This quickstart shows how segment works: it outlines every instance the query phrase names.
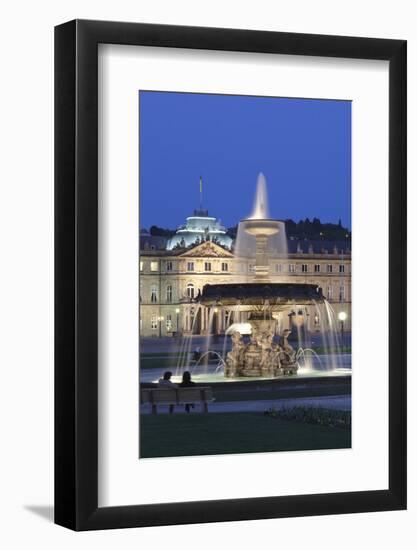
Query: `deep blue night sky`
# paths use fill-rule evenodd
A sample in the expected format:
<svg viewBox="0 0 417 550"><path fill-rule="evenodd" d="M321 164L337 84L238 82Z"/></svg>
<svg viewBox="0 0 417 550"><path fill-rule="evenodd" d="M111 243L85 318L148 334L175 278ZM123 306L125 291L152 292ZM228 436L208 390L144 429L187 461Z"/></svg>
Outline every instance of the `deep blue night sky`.
<svg viewBox="0 0 417 550"><path fill-rule="evenodd" d="M320 218L322 222L337 222L340 217L344 225L351 228L351 103L347 101L317 100L157 92L140 92L140 158L141 228L148 228L152 225L173 229L199 206L199 176L203 176L203 207L229 227L250 214L258 172L262 171L267 179L271 217L282 219Z"/></svg>

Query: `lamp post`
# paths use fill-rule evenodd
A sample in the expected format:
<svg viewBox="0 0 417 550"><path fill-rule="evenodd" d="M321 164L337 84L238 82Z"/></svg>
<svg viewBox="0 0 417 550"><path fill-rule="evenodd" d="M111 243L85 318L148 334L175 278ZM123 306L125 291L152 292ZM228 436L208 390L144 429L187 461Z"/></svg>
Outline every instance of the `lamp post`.
<svg viewBox="0 0 417 550"><path fill-rule="evenodd" d="M178 334L179 332L179 317L180 309L178 308L177 307L175 311L176 315L176 330Z"/></svg>
<svg viewBox="0 0 417 550"><path fill-rule="evenodd" d="M340 311L338 315L338 318L340 322L341 336L342 345L342 349L343 351L344 339L344 323L347 317L347 316L346 312L342 311Z"/></svg>
<svg viewBox="0 0 417 550"><path fill-rule="evenodd" d="M159 338L163 337L162 336L162 323L164 319L163 315L158 317L159 325Z"/></svg>

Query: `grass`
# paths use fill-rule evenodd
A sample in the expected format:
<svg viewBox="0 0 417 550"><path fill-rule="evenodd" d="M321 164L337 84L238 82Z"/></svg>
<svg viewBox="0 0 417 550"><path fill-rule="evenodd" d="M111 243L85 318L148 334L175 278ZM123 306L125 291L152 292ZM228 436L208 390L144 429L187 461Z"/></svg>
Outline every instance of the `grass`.
<svg viewBox="0 0 417 550"><path fill-rule="evenodd" d="M318 425L309 424L269 417L261 413L218 413L206 414L194 413L189 415L183 414L141 415L141 458L219 454L265 452L347 448L351 448L351 434L350 430Z"/></svg>

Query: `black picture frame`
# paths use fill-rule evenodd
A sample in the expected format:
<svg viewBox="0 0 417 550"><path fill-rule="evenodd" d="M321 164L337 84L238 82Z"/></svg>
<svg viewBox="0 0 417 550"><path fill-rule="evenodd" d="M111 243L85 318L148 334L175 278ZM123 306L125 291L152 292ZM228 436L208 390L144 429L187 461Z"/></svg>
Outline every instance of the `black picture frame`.
<svg viewBox="0 0 417 550"><path fill-rule="evenodd" d="M406 41L214 28L205 28L97 21L75 20L55 27L55 523L76 530L86 530L270 518L395 510L406 509ZM98 44L117 44L346 58L385 60L389 61L389 339L395 346L389 345L389 487L385 490L325 494L315 494L113 507L98 507L98 313Z"/></svg>

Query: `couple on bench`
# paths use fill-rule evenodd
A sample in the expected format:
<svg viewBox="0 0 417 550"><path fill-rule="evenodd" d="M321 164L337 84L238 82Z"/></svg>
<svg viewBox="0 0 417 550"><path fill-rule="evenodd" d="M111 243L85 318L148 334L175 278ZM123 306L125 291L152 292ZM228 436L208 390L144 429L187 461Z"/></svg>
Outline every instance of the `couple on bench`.
<svg viewBox="0 0 417 550"><path fill-rule="evenodd" d="M165 388L176 388L178 387L183 388L188 387L192 387L196 385L191 379L191 373L188 371L184 371L181 383L178 385L171 381L172 373L171 371L166 371L163 376L163 378L159 379L158 383L158 387ZM186 403L185 406L185 410L188 414L191 408L194 408L194 404L190 404ZM172 413L174 409L174 405L170 404L169 407L169 412Z"/></svg>

